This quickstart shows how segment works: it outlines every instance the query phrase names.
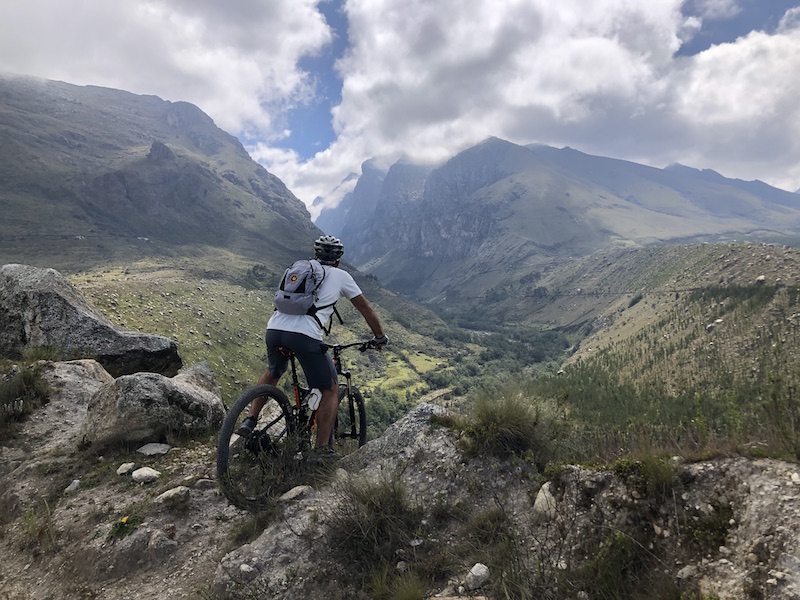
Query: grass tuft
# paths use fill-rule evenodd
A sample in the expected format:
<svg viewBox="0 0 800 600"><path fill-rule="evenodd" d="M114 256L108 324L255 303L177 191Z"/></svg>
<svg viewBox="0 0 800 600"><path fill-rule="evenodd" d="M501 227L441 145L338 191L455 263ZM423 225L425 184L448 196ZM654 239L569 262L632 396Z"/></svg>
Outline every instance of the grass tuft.
<svg viewBox="0 0 800 600"><path fill-rule="evenodd" d="M29 367L15 370L10 374L0 379L0 439L10 434L10 424L24 420L28 416L35 410L48 402L50 391L46 381L43 377L39 366L34 365Z"/></svg>
<svg viewBox="0 0 800 600"><path fill-rule="evenodd" d="M529 396L517 386L507 385L496 396L484 391L478 393L470 412L464 419L461 426L464 431L467 455L477 456L488 452L502 459L518 456L529 456L540 469L556 458L564 432L564 420L560 410L555 403Z"/></svg>
<svg viewBox="0 0 800 600"><path fill-rule="evenodd" d="M328 537L331 545L343 562L363 581L368 581L384 567L394 567L399 553L407 552L419 527L422 514L421 508L412 504L402 483L395 479L383 479L376 481L354 479L342 485L339 491L341 496L337 510L328 517Z"/></svg>

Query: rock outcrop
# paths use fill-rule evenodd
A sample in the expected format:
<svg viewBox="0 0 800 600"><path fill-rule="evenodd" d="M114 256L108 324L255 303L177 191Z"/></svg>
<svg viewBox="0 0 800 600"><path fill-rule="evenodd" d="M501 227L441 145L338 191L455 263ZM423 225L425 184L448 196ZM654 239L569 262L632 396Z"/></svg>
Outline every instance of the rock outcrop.
<svg viewBox="0 0 800 600"><path fill-rule="evenodd" d="M19 357L26 347L51 347L71 358L94 358L114 377L145 371L159 373L168 377L175 375L183 365L176 343L166 337L118 330L104 315L86 301L78 291L57 271L18 264L8 264L0 268L0 356Z"/></svg>
<svg viewBox="0 0 800 600"><path fill-rule="evenodd" d="M117 441L126 442L156 441L174 433L195 433L218 427L224 416L225 410L220 397L219 387L207 363L200 363L170 379L156 373L138 373L120 377L102 386L89 400L81 432L82 440L103 445Z"/></svg>

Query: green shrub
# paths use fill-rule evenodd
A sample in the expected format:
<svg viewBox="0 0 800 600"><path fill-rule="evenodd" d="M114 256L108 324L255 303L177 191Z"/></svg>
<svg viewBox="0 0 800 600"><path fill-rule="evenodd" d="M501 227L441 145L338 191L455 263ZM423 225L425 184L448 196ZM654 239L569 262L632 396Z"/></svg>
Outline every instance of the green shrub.
<svg viewBox="0 0 800 600"><path fill-rule="evenodd" d="M24 349L22 354L23 360L28 363L32 363L40 360L53 362L63 360L66 358L64 353L60 349L53 346L29 346Z"/></svg>
<svg viewBox="0 0 800 600"><path fill-rule="evenodd" d="M627 459L621 459L612 466L612 470L622 479L646 496L660 501L669 498L675 481L675 470L672 464L666 459L652 455L642 456L639 460Z"/></svg>
<svg viewBox="0 0 800 600"><path fill-rule="evenodd" d="M46 381L42 376L41 370L37 365L18 370L0 380L0 434L7 433L6 428L10 422L21 421L34 411L48 401L50 391Z"/></svg>
<svg viewBox="0 0 800 600"><path fill-rule="evenodd" d="M561 411L555 403L529 396L517 386L505 386L496 396L484 391L477 393L469 414L465 417L462 427L466 436L467 454L478 455L488 452L502 459L514 456L529 456L541 468L556 458L559 443L563 438L565 422Z"/></svg>
<svg viewBox="0 0 800 600"><path fill-rule="evenodd" d="M132 533L144 520L140 515L125 515L113 524L107 536L107 540L121 539Z"/></svg>
<svg viewBox="0 0 800 600"><path fill-rule="evenodd" d="M343 563L360 575L362 581L366 581L387 566L397 563L397 552L409 550L419 527L422 514L421 509L410 502L404 486L395 479L384 479L377 481L355 479L343 484L339 491L341 498L335 511L329 516L327 534L332 547Z"/></svg>
<svg viewBox="0 0 800 600"><path fill-rule="evenodd" d="M396 578L390 588L390 600L424 600L429 597L428 590L428 585L419 576L412 572L405 573Z"/></svg>
<svg viewBox="0 0 800 600"><path fill-rule="evenodd" d="M32 544L36 544L41 549L47 551L52 551L57 550L58 546L57 542L59 533L54 524L52 516L52 511L49 504L45 498L42 498L27 509L23 516L23 524L26 532Z"/></svg>

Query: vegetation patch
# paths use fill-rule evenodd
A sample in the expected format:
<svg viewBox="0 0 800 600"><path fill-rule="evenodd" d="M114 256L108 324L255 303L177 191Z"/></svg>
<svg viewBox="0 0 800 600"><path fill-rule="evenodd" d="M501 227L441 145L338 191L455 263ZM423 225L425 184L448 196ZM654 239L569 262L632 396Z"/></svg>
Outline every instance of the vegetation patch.
<svg viewBox="0 0 800 600"><path fill-rule="evenodd" d="M15 369L10 373L0 378L0 439L7 438L11 433L11 424L23 420L35 410L49 401L50 390L41 372L41 367L34 365Z"/></svg>
<svg viewBox="0 0 800 600"><path fill-rule="evenodd" d="M465 450L470 455L477 456L487 452L503 459L513 456L526 456L542 468L558 456L560 444L563 440L565 429L564 411L555 403L529 395L525 389L513 384L509 384L495 392L481 390L475 394L468 413L459 423L464 435Z"/></svg>
<svg viewBox="0 0 800 600"><path fill-rule="evenodd" d="M423 511L408 498L405 488L398 480L389 478L376 481L356 479L342 485L339 491L341 496L338 508L328 516L327 536L331 546L346 568L364 582L372 581L388 568L394 569L399 553L407 553L414 547L413 542L420 526Z"/></svg>
<svg viewBox="0 0 800 600"><path fill-rule="evenodd" d="M129 535L144 521L143 517L133 514L135 515L125 515L117 521L113 523L106 538L109 540L121 539Z"/></svg>
<svg viewBox="0 0 800 600"><path fill-rule="evenodd" d="M675 468L668 459L650 455L637 459L625 458L619 460L612 465L612 471L619 477L624 480L629 487L638 491L646 497L651 498L660 502L669 498L675 483Z"/></svg>

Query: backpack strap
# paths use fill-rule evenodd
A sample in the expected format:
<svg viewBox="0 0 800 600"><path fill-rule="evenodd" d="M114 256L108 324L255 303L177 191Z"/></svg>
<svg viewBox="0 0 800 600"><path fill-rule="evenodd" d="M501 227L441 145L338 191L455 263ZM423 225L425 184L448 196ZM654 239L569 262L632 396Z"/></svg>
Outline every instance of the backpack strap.
<svg viewBox="0 0 800 600"><path fill-rule="evenodd" d="M342 326L344 323L336 307L336 302L332 303L327 305L321 306L312 305L308 310L306 314L313 317L314 319L326 335L329 335L332 327L333 321L332 316L326 327L317 316L317 311L333 306L333 315L334 313ZM325 266L314 259L311 260L318 263L323 272L323 276L319 284L314 291L320 287L327 273Z"/></svg>

